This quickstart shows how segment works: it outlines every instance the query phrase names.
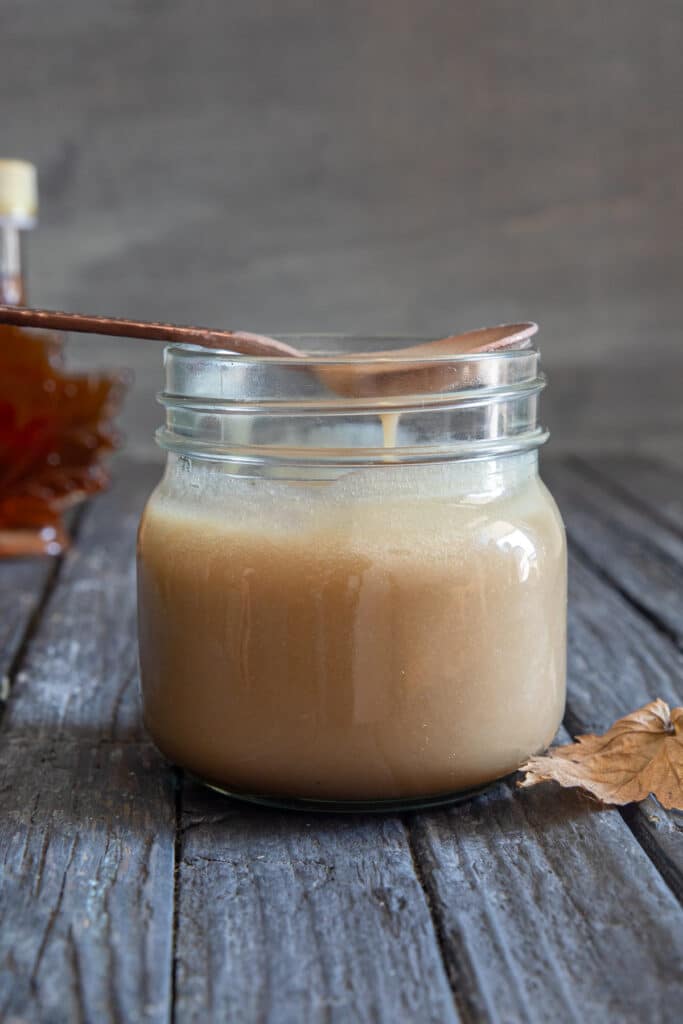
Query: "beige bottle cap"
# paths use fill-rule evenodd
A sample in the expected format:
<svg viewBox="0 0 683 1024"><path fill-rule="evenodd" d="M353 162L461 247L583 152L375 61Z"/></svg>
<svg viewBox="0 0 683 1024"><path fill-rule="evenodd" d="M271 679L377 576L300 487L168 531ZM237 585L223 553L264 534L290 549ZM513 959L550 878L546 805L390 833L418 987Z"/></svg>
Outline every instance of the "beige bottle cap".
<svg viewBox="0 0 683 1024"><path fill-rule="evenodd" d="M29 227L35 222L38 207L37 180L36 169L34 165L26 161L12 159L0 159L0 219L10 219L18 225Z"/></svg>

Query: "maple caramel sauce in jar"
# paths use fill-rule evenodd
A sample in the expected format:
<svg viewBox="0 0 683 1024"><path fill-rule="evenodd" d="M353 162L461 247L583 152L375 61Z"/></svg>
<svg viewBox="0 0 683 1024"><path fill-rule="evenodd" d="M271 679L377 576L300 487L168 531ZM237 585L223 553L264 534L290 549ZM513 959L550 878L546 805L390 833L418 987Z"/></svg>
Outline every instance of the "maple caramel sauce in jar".
<svg viewBox="0 0 683 1024"><path fill-rule="evenodd" d="M293 339L292 343L321 352L309 358L258 359L176 345L166 350L165 424L157 438L168 453L165 475L146 506L139 532L139 624L142 691L145 723L161 752L208 784L234 796L281 805L343 810L417 807L460 799L510 772L550 743L562 719L565 700L566 620L566 544L557 507L538 475L538 446L548 437L537 422L538 397L544 383L536 349L428 359L345 356L345 352L396 347L395 339L326 338Z"/></svg>

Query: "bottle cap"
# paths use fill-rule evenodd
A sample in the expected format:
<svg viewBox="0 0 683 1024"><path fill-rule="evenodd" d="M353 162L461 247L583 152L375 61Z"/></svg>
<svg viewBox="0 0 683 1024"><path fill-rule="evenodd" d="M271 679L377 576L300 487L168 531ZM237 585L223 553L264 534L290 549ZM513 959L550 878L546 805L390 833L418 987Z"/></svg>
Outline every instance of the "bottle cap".
<svg viewBox="0 0 683 1024"><path fill-rule="evenodd" d="M38 204L36 167L32 164L23 160L7 159L0 159L0 219L10 220L20 227L31 227L35 222Z"/></svg>

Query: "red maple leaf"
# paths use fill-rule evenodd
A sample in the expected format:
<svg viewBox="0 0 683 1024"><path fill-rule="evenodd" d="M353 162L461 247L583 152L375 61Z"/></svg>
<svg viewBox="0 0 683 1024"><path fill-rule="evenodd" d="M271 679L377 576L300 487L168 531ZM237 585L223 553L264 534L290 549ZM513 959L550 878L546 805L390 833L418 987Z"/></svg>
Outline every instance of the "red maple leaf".
<svg viewBox="0 0 683 1024"><path fill-rule="evenodd" d="M62 342L54 335L0 325L0 556L41 553L57 554L69 543L62 516L67 507L106 487L109 478L101 457L117 446L118 439L111 420L120 405L124 379L122 374L70 374L63 369Z"/></svg>

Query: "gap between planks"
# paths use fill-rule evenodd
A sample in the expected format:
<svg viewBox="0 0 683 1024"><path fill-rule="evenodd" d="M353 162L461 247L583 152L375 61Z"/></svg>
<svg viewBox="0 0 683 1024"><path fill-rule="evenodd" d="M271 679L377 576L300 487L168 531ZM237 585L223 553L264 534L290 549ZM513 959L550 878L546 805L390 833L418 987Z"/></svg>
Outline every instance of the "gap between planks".
<svg viewBox="0 0 683 1024"><path fill-rule="evenodd" d="M581 541L581 536L568 532L568 542L574 556L582 561L591 572L617 593L645 620L664 638L681 648L680 637L646 604L640 600L618 580L616 576L593 558L588 548ZM605 492L609 490L624 503L631 503L635 508L636 502L632 500L630 495L625 493L618 494L598 480L590 476L596 487L604 487ZM578 472L583 474L583 467L579 467ZM643 506L642 511L648 512Z"/></svg>
<svg viewBox="0 0 683 1024"><path fill-rule="evenodd" d="M481 1019L479 1015L485 1009L472 1002L476 994L468 982L468 966L462 965L465 974L461 978L455 953L463 955L466 947L449 936L448 908L440 899L439 884L432 871L425 872L422 861L425 851L423 827L415 816L407 816L405 822L416 875L424 890L442 955L449 971L449 980L456 996L459 1011L465 1019ZM672 844L681 839L683 830L672 815L667 816L651 798L641 804L616 812L606 811L630 831L634 842L675 897L680 901L683 894L682 876L677 858L669 858L661 839L668 839ZM652 635L652 646L662 644L673 662L678 650L665 630L636 604L576 543L571 542L572 558L591 580L591 593L584 593L585 612L590 619L591 608L588 598L599 601L609 593L616 605L625 601L627 613L641 621L643 631ZM579 718L570 686L565 723L573 734L588 731L586 722ZM580 634L586 627L581 615L579 594L575 593L572 608L574 627L580 642L586 638ZM669 835L663 835L664 818L670 821ZM426 820L438 819L438 815L426 816ZM575 666L573 672L575 679L580 670ZM562 741L567 742L568 736L561 736ZM608 651L607 659L614 656ZM615 661L613 669L619 668Z"/></svg>
<svg viewBox="0 0 683 1024"><path fill-rule="evenodd" d="M590 479L598 486L609 492L619 499L632 505L651 518L661 527L683 537L683 522L677 520L659 509L656 504L644 498L634 490L630 489L612 475L601 475L598 471L597 466L586 457L576 455L567 457L568 463ZM648 455L638 457L633 462L650 472L669 478L679 478L679 485L683 493L683 468ZM614 458L606 461L608 466L622 461Z"/></svg>
<svg viewBox="0 0 683 1024"><path fill-rule="evenodd" d="M679 901L683 906L683 852L679 854L678 862L669 856L666 847L662 845L662 838L675 838L680 831L679 841L683 843L683 815L665 809L651 796L639 803L615 808L642 848ZM640 617L648 628L652 628L663 642L677 646L668 633L659 629L659 625L620 589L614 585L608 576L570 541L573 561L584 567L589 574L609 587L632 608L633 612ZM592 727L581 718L572 708L571 688L569 689L563 724L572 739L581 734L592 731ZM627 712L634 709L624 709L623 714ZM607 725L596 731L604 731Z"/></svg>
<svg viewBox="0 0 683 1024"><path fill-rule="evenodd" d="M444 922L434 906L433 894L424 874L411 825L412 814L406 813L399 816L404 828L409 853L415 876L423 894L439 953L453 998L453 1002L459 1019L464 1024L477 1024L476 1016L464 994L466 986L463 982L467 972L459 965L465 951L461 950L456 954L449 951L444 928Z"/></svg>
<svg viewBox="0 0 683 1024"><path fill-rule="evenodd" d="M627 602L679 647L683 648L683 606L680 601L683 590L683 544L680 530L653 513L654 503L634 494L632 489L615 482L608 457L589 463L576 457L544 463L542 475L550 479L550 487L563 510L567 510L567 532L575 547ZM660 466L642 458L632 462L634 478L641 472L657 477L661 492L673 485L683 493L683 482L676 470L664 465Z"/></svg>
<svg viewBox="0 0 683 1024"><path fill-rule="evenodd" d="M176 997L177 993L178 941L181 891L182 822L182 794L184 786L184 773L182 769L174 766L173 771L175 789L174 810L173 875L173 904L171 946L170 985L170 1024L175 1021Z"/></svg>
<svg viewBox="0 0 683 1024"><path fill-rule="evenodd" d="M166 771L140 730L130 679L134 642L134 591L131 581L135 526L143 498L150 490L149 472L134 474L88 505L80 528L79 543L66 554L48 594L43 595L43 611L26 643L3 722L2 834L4 881L2 893L3 945L3 998L15 1017L60 1021L74 1019L167 1021L169 1016L173 824L173 795ZM31 973L37 961L41 964L38 976ZM14 649L19 631L15 626L12 635Z"/></svg>
<svg viewBox="0 0 683 1024"><path fill-rule="evenodd" d="M683 817L679 812L666 810L650 796L639 804L618 809L622 818L678 900L683 904L683 851L680 844L683 839ZM652 645L661 644L666 657L673 663L681 649L680 637L648 606L636 599L632 591L621 585L617 575L593 556L580 531L573 527L571 521L572 496L566 492L560 506L567 510L569 545L572 560L601 585L613 592L654 636ZM566 468L589 481L592 486L626 506L637 510L645 517L652 516L652 509L646 501L637 499L629 490L575 456L552 464L548 476L557 480L558 468L561 474ZM587 721L573 708L572 689L570 685L564 724L572 736L595 730L593 723ZM648 459L639 459L639 464L651 473L660 474L662 482L679 475L674 468ZM682 702L683 696L680 692L681 681L674 673L676 666L672 665L670 692L663 695L670 703ZM657 521L660 528L669 534L676 533L671 522L660 516ZM644 702L662 694L642 692L637 699ZM595 731L604 731L611 723L603 720ZM609 529L610 517L608 512L603 518ZM635 708L624 707L621 714L626 714ZM619 535L615 526L613 533L617 540ZM579 620L577 606L574 617ZM600 513L591 512L597 518Z"/></svg>
<svg viewBox="0 0 683 1024"><path fill-rule="evenodd" d="M44 578L39 585L39 591L34 608L30 611L21 631L20 637L15 651L11 658L2 681L2 692L0 696L0 724L1 722L15 682L20 672L32 640L38 630L44 611L57 584L64 565L66 550L57 556L30 556L35 559L42 558L52 558ZM85 501L71 514L68 530L72 545L76 543L83 519L87 512L89 502Z"/></svg>

